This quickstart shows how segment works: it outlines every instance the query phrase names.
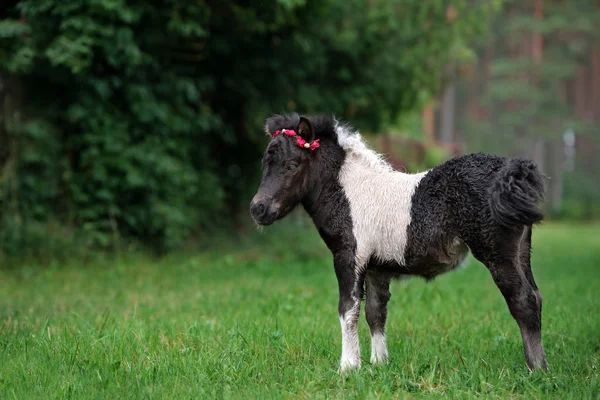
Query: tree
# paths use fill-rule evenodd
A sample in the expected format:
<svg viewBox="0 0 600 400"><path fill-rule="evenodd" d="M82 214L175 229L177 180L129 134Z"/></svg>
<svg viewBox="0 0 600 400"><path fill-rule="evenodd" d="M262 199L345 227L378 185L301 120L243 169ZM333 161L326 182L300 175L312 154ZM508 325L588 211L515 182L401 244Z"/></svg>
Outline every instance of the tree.
<svg viewBox="0 0 600 400"><path fill-rule="evenodd" d="M174 1L130 3L123 0L20 0L5 11L0 27L0 64L5 102L1 137L8 150L0 153L1 182L0 209L6 251L18 252L33 235L31 226L40 227L41 239L50 221L81 231L96 244L107 247L126 236L165 250L180 244L195 231L206 231L218 221L228 221L242 207L259 168L264 118L270 113L288 111L332 113L373 131L419 105L424 94L434 93L441 84L443 67L472 39L483 31L496 3L456 0L451 3L459 18L448 21L446 2L363 0L280 0L179 2Z"/></svg>
<svg viewBox="0 0 600 400"><path fill-rule="evenodd" d="M531 0L526 2L509 1L501 14L496 17L492 37L483 50L485 63L480 86L480 97L473 102L483 104L486 110L484 118L474 115L475 122L469 127L471 150L501 151L509 154L532 157L550 178L548 200L551 210L560 211L563 190L564 150L563 135L570 130L576 132L580 141L589 142L597 133L593 121L600 121L600 114L594 114L589 98L594 95L595 80L586 78L580 74L592 61L592 56L600 41L600 36L596 28L600 23L600 6L588 1ZM583 175L595 172L579 171Z"/></svg>

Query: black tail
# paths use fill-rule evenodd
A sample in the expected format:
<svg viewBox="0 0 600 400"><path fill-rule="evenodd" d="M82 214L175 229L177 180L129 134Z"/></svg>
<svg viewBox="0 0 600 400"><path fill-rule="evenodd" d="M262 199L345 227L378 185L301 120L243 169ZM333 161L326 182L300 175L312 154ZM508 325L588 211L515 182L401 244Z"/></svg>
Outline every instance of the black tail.
<svg viewBox="0 0 600 400"><path fill-rule="evenodd" d="M499 171L491 188L489 201L492 217L500 224L506 227L513 227L538 223L543 220L543 214L540 208L540 204L544 199L545 187L544 176L532 161L521 159L509 159L504 167Z"/></svg>

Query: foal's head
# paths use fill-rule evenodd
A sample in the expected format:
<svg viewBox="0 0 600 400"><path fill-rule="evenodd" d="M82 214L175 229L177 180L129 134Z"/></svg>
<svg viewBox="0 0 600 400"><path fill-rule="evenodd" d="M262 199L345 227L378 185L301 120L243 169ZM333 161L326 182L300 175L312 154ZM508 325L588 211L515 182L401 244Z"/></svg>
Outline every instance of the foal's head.
<svg viewBox="0 0 600 400"><path fill-rule="evenodd" d="M250 210L251 215L255 222L261 225L270 225L276 220L282 218L304 199L310 188L316 168L315 164L321 150L322 151L320 140L316 138L314 124L307 118L292 114L292 116L275 116L267 119L267 133L273 137L267 148L262 161L263 176L260 186L251 203Z"/></svg>

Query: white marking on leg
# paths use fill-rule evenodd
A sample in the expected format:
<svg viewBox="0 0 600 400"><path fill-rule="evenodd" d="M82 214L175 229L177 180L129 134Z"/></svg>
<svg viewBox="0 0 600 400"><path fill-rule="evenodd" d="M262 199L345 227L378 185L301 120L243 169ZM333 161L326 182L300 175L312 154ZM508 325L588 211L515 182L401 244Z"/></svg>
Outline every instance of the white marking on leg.
<svg viewBox="0 0 600 400"><path fill-rule="evenodd" d="M373 364L379 363L383 363L387 362L388 358L388 353L386 343L386 337L384 333L376 333L371 336L371 355L370 362Z"/></svg>
<svg viewBox="0 0 600 400"><path fill-rule="evenodd" d="M357 315L352 316L352 310L344 316L340 316L340 320L342 332L342 354L340 364L341 371L344 371L352 369L356 369L360 367L360 353L358 337L357 320Z"/></svg>

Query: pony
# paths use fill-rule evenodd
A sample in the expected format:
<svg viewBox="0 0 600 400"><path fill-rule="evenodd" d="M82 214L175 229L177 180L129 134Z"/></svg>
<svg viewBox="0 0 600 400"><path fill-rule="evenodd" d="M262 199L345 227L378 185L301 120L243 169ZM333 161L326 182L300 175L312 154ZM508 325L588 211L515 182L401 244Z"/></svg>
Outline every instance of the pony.
<svg viewBox="0 0 600 400"><path fill-rule="evenodd" d="M544 177L533 162L525 159L502 157L479 153L455 157L427 171L412 175L394 170L383 157L367 146L360 134L348 125L324 116L273 115L266 122L266 133L272 137L262 160L262 180L249 208L254 222L265 227L284 217L300 203L312 219L321 237L331 252L339 291L338 308L342 338L340 371L358 369L361 363L357 328L362 300L365 299L365 313L371 336L371 363L385 363L388 359L385 328L391 280L414 276L430 280L443 273L458 269L469 253L486 266L520 329L527 366L531 370L548 368L541 335L542 298L535 282L530 263L532 228L544 218L539 206L544 199L545 185Z"/></svg>

